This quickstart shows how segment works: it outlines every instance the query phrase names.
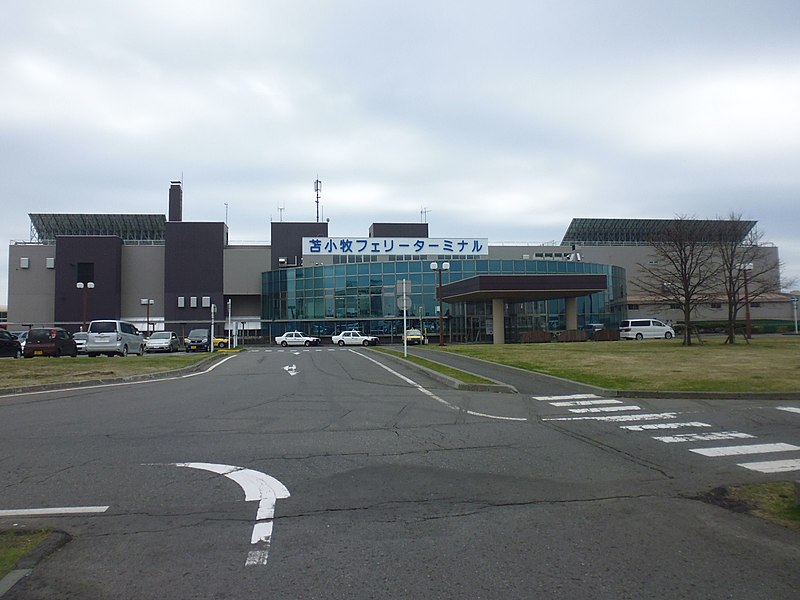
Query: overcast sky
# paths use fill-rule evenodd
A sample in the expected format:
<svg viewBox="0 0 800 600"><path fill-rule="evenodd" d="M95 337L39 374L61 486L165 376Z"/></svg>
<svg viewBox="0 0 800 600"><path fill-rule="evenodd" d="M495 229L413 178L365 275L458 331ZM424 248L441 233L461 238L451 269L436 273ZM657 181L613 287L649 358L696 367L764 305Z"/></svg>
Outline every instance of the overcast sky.
<svg viewBox="0 0 800 600"><path fill-rule="evenodd" d="M223 221L227 205L231 240L269 240L269 220L315 221L314 179L322 179L321 218L330 219L330 236L366 235L372 222L420 222L424 208L432 237L487 237L491 243L560 241L572 218L671 218L678 214L710 219L735 213L758 221L765 240L779 245L785 277L800 278L800 4L797 0L602 0L384 1L377 0L209 1L138 0L129 2L77 1L4 2L0 31L0 238L28 240L30 212L167 213L169 181L184 179L184 220ZM0 305L7 299L7 245L2 243Z"/></svg>

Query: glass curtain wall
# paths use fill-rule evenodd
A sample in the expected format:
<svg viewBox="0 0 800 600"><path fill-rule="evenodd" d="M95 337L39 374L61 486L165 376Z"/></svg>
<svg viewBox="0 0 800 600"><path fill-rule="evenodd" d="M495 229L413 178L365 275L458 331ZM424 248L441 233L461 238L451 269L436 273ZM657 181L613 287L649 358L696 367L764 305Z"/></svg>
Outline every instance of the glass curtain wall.
<svg viewBox="0 0 800 600"><path fill-rule="evenodd" d="M402 335L401 280L408 280L410 304L407 314L408 327L422 328L427 335L438 337L439 320L437 299L438 273L430 269L430 262L436 258L328 265L285 269L262 273L262 318L265 335L278 335L284 331L297 329L313 335L327 336L352 327L372 335L397 336ZM464 259L448 261L451 269L442 272L442 285L478 275L580 273L607 274L609 283L608 290L578 299L579 324L600 323L615 326L624 315L625 282L624 269L607 265L565 261ZM556 331L565 327L565 301L561 299L506 304L506 341L520 341L527 331L543 330ZM456 342L491 341L491 302L461 303L452 304L444 302L445 340Z"/></svg>

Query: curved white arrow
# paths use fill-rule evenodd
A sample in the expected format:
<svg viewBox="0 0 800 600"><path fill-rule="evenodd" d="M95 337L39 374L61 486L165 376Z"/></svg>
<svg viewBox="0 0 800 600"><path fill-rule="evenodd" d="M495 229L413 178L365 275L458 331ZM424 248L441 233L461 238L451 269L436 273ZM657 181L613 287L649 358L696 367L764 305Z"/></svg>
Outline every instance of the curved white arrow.
<svg viewBox="0 0 800 600"><path fill-rule="evenodd" d="M280 498L286 498L290 496L288 489L278 480L264 473L236 466L208 463L190 462L192 463L173 463L178 467L185 467L209 471L225 476L238 484L243 490L245 494L245 501L259 501L259 506L251 538L251 544L259 544L259 549L249 551L245 565L249 566L266 564L271 540L274 512L276 500Z"/></svg>

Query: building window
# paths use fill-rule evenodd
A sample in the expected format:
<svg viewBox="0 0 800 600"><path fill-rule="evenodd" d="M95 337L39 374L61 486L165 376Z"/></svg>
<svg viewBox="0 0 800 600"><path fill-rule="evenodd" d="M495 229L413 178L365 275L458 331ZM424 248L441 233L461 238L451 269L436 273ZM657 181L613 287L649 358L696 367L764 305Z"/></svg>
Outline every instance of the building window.
<svg viewBox="0 0 800 600"><path fill-rule="evenodd" d="M184 308L185 306L185 297L181 296L177 297L177 304L178 308Z"/></svg>
<svg viewBox="0 0 800 600"><path fill-rule="evenodd" d="M202 307L205 308L210 308L211 304L211 300L209 296L206 296L202 297Z"/></svg>
<svg viewBox="0 0 800 600"><path fill-rule="evenodd" d="M637 304L628 304L627 308L629 309L627 310L634 310L638 311L639 309L639 305Z"/></svg>
<svg viewBox="0 0 800 600"><path fill-rule="evenodd" d="M86 283L95 281L95 264L87 262L78 262L76 268L77 282Z"/></svg>
<svg viewBox="0 0 800 600"><path fill-rule="evenodd" d="M190 307L193 308L197 308L198 304L197 301L197 297L190 297Z"/></svg>
<svg viewBox="0 0 800 600"><path fill-rule="evenodd" d="M721 303L711 303L710 306L713 309L721 309Z"/></svg>
<svg viewBox="0 0 800 600"><path fill-rule="evenodd" d="M683 308L682 305L678 304L671 304L670 303L669 308L675 310L680 310Z"/></svg>
<svg viewBox="0 0 800 600"><path fill-rule="evenodd" d="M29 267L30 259L27 257L21 257L20 260L20 268L23 269L28 269Z"/></svg>
<svg viewBox="0 0 800 600"><path fill-rule="evenodd" d="M47 257L45 262L46 264L46 268L49 269L54 269L55 267L55 258L53 257Z"/></svg>
<svg viewBox="0 0 800 600"><path fill-rule="evenodd" d="M759 302L751 302L750 304L751 308L759 308L761 305L761 303Z"/></svg>

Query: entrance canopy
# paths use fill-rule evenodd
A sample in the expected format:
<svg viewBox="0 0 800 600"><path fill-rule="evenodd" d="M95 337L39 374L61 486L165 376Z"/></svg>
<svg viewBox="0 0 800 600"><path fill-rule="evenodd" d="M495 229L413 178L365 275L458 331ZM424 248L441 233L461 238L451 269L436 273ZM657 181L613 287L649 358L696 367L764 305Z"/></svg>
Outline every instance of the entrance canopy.
<svg viewBox="0 0 800 600"><path fill-rule="evenodd" d="M441 286L441 300L448 302L473 302L500 299L515 302L521 302L562 298L575 298L607 290L607 276L603 274L535 274L531 275L480 275Z"/></svg>

